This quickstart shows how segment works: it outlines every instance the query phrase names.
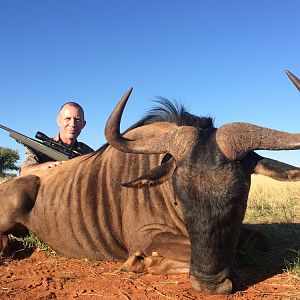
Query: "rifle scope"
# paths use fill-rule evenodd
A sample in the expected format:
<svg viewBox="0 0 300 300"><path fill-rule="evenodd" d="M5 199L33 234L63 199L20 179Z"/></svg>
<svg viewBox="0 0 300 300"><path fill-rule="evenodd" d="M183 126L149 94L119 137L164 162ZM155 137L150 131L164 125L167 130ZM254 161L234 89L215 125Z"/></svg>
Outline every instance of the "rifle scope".
<svg viewBox="0 0 300 300"><path fill-rule="evenodd" d="M35 136L35 138L36 138L42 141L48 142L52 144L53 142L53 140L43 133L38 131Z"/></svg>

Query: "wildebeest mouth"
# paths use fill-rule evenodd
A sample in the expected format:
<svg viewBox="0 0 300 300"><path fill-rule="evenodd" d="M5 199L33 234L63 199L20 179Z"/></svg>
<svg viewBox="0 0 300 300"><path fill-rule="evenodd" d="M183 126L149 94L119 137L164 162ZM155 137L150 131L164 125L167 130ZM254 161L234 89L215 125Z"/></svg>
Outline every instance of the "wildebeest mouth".
<svg viewBox="0 0 300 300"><path fill-rule="evenodd" d="M190 283L192 287L196 290L204 292L211 294L224 295L229 294L233 291L235 283L233 281L234 278L229 278L232 277L228 273L229 269L225 268L227 269L225 269L215 276L205 276L202 274L200 274L194 270L194 271L190 273Z"/></svg>

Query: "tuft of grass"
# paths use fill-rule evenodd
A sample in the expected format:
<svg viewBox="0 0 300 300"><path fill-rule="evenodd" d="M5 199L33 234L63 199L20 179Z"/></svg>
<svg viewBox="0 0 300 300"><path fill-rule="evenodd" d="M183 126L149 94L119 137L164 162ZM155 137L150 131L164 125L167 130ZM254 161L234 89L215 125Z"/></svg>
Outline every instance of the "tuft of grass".
<svg viewBox="0 0 300 300"><path fill-rule="evenodd" d="M37 237L31 232L29 232L29 234L23 237L21 237L17 238L13 236L9 236L12 241L16 241L20 243L22 246L22 250L29 250L38 248L39 249L46 252L54 254L57 253L53 250L47 245Z"/></svg>
<svg viewBox="0 0 300 300"><path fill-rule="evenodd" d="M256 175L252 175L252 182L248 202L247 213L246 211L245 222L253 223L253 219L256 224L261 223L293 223L300 222L300 182L287 182L277 181L264 176Z"/></svg>
<svg viewBox="0 0 300 300"><path fill-rule="evenodd" d="M300 250L298 250L297 253L296 257L291 261L285 260L285 266L286 266L284 270L287 273L297 280L299 280L300 282Z"/></svg>

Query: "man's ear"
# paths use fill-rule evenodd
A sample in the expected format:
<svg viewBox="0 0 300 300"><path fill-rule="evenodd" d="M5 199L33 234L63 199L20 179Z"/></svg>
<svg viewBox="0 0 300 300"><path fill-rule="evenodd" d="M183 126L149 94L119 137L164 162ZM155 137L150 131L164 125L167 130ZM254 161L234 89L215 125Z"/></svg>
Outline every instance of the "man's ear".
<svg viewBox="0 0 300 300"><path fill-rule="evenodd" d="M85 126L86 124L86 121L84 121L82 126L82 130Z"/></svg>
<svg viewBox="0 0 300 300"><path fill-rule="evenodd" d="M60 116L58 115L56 119L58 127L60 127Z"/></svg>

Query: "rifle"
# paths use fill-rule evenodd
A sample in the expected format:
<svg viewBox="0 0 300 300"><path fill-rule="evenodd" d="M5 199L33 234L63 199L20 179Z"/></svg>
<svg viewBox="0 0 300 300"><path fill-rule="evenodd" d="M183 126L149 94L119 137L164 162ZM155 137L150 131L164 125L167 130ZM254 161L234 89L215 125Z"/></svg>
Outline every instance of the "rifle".
<svg viewBox="0 0 300 300"><path fill-rule="evenodd" d="M79 150L81 149L74 149L70 147L63 145L60 141L55 141L44 134L38 131L34 137L42 141L41 142L37 140L31 138L18 132L11 129L0 124L0 128L1 128L9 132L9 136L13 138L18 142L22 144L31 150L36 151L43 154L47 156L55 161L63 161L85 154Z"/></svg>

